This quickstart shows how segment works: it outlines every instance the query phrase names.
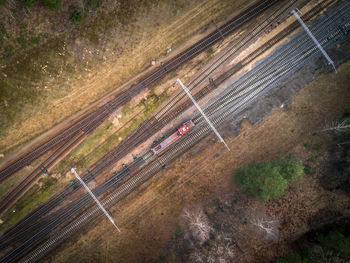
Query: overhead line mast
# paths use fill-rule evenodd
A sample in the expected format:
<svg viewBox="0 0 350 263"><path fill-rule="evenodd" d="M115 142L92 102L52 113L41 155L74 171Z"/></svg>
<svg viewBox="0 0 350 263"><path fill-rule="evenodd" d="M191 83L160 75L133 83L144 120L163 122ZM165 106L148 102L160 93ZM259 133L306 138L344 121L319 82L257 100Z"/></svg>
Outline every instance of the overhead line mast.
<svg viewBox="0 0 350 263"><path fill-rule="evenodd" d="M326 52L316 38L309 29L298 14L298 12L300 13L302 12L298 9L290 11L292 12L290 13L293 14L302 26L306 32L310 37L316 45L320 50L324 56L327 60L329 65L332 65L336 73L338 73L337 72L334 61L330 58Z"/></svg>
<svg viewBox="0 0 350 263"><path fill-rule="evenodd" d="M119 232L121 232L120 230L115 223L113 219L108 213L96 197L84 182L77 173L74 168L71 168L71 170L74 174L76 177L81 183L85 188L87 191L98 205L110 221L115 227Z"/></svg>
<svg viewBox="0 0 350 263"><path fill-rule="evenodd" d="M189 97L200 112L211 128L217 136L221 142L225 145L228 150L229 152L230 150L230 149L214 126L209 119L205 114L196 101L195 101L190 92L187 88L182 82L180 79L177 79L177 81L184 90Z"/></svg>

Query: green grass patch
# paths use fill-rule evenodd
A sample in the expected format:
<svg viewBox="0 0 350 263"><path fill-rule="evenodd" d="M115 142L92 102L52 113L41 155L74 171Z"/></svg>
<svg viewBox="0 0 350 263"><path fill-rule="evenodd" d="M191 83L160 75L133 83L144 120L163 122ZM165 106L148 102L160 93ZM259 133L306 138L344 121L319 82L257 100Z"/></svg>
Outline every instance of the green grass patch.
<svg viewBox="0 0 350 263"><path fill-rule="evenodd" d="M303 146L304 146L306 150L311 151L320 152L321 148L322 145L320 144L311 145L307 143L304 143Z"/></svg>
<svg viewBox="0 0 350 263"><path fill-rule="evenodd" d="M75 23L79 23L80 22L86 17L90 14L88 13L93 11L99 7L101 3L100 0L88 0L86 4L84 9L83 10L79 9L74 10L71 16L71 20Z"/></svg>
<svg viewBox="0 0 350 263"><path fill-rule="evenodd" d="M81 11L79 11L75 10L72 14L71 18L73 22L77 23L79 22L83 19L83 15Z"/></svg>
<svg viewBox="0 0 350 263"><path fill-rule="evenodd" d="M115 148L120 141L125 139L135 130L136 130L143 121L152 115L152 113L169 97L165 93L158 96L151 90L150 94L136 106L128 102L122 109L122 116L119 120L123 126L117 132L116 129L110 121L106 122L97 129L83 142L67 156L62 160L53 173L60 173L62 174L68 171L73 166L79 169L86 169L101 158L108 152ZM137 116L131 119L131 117L144 108L144 111Z"/></svg>
<svg viewBox="0 0 350 263"><path fill-rule="evenodd" d="M61 1L62 0L41 0L43 5L48 7L49 9L53 11L58 9L60 5Z"/></svg>
<svg viewBox="0 0 350 263"><path fill-rule="evenodd" d="M76 148L66 157L63 159L57 167L55 171L57 173L65 173L68 168L69 170L69 167L73 167L79 160L88 155L91 151L95 149L96 145L98 145L99 141L108 131L108 130L112 128L113 124L109 121L107 121L99 127L91 134ZM76 168L80 168L82 167L78 167Z"/></svg>
<svg viewBox="0 0 350 263"><path fill-rule="evenodd" d="M207 57L211 57L214 53L214 51L212 47L208 48L205 52L205 53Z"/></svg>
<svg viewBox="0 0 350 263"><path fill-rule="evenodd" d="M309 159L310 162L315 162L317 158L316 156L311 156Z"/></svg>
<svg viewBox="0 0 350 263"><path fill-rule="evenodd" d="M20 38L19 36L16 40L17 42L23 49L26 48L27 44L27 43L26 39L22 36Z"/></svg>
<svg viewBox="0 0 350 263"><path fill-rule="evenodd" d="M9 44L10 45L5 46L4 51L2 58L2 61L7 61L12 58L12 57L14 54L14 50L15 50L13 46Z"/></svg>
<svg viewBox="0 0 350 263"><path fill-rule="evenodd" d="M306 166L304 167L304 171L306 174L310 174L312 172L312 168L308 166Z"/></svg>
<svg viewBox="0 0 350 263"><path fill-rule="evenodd" d="M30 7L34 5L37 1L38 0L22 0L22 4L27 7Z"/></svg>
<svg viewBox="0 0 350 263"><path fill-rule="evenodd" d="M4 196L8 191L10 189L19 182L23 175L22 175L20 171L12 176L11 177L0 184L0 198Z"/></svg>
<svg viewBox="0 0 350 263"><path fill-rule="evenodd" d="M46 200L51 197L54 192L55 188L56 187L52 187L57 183L57 179L47 176L45 176L39 180L40 185L36 184L16 202L16 204L8 210L3 217L4 224L1 225L1 229L4 229L18 221L20 219L35 207Z"/></svg>

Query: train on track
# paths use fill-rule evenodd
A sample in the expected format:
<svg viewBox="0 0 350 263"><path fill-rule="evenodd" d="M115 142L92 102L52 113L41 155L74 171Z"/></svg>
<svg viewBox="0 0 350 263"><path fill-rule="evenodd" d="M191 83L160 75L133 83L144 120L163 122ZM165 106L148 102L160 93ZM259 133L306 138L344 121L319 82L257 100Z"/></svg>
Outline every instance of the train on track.
<svg viewBox="0 0 350 263"><path fill-rule="evenodd" d="M188 120L176 128L174 132L173 132L168 136L167 136L163 139L157 142L154 142L152 148L151 146L151 150L154 154L158 154L174 143L192 129L195 125L192 120Z"/></svg>

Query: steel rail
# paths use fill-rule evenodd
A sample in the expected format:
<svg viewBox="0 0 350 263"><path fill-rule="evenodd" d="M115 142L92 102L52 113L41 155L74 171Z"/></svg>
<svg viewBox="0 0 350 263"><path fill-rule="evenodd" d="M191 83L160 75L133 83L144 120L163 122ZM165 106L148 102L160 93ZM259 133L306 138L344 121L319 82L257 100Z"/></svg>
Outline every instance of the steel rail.
<svg viewBox="0 0 350 263"><path fill-rule="evenodd" d="M170 109L167 110L168 114L166 117L166 119L158 119L158 123L155 124L151 127L150 128L154 130L156 129L157 130L163 127L161 124L161 122L167 123L168 121L172 119L185 109L192 105L191 104L190 101L188 101L184 103L179 107L173 110L173 111L170 115L169 112ZM202 94L204 92L201 90L200 92L195 95L196 99L199 99L206 93ZM259 55L257 55L242 65L240 68L246 66L244 65L249 63L257 57ZM207 86L203 89L207 89L209 87ZM260 53L262 53L267 50L264 50ZM200 95L202 96L197 96ZM260 50L259 48L258 50ZM220 84L219 82L218 84Z"/></svg>
<svg viewBox="0 0 350 263"><path fill-rule="evenodd" d="M264 67L258 71L254 70L254 78L250 79L249 80L251 84L251 82L255 82L257 81L259 76L264 74L264 72L268 70L271 66L270 62L269 64L269 59L271 62L272 58L271 56L264 64ZM302 48L302 46L300 46L306 42L296 41L296 44L291 48L290 48L285 52L280 55L279 54L280 58L284 58L288 56L293 52L291 51L295 51L298 49ZM349 14L350 14L350 5L346 6L344 6L342 10L337 13L336 18L344 17L344 15ZM326 22L328 22L326 19L319 24L317 28L313 28L313 32L318 33L318 32L331 27L328 25L326 25L321 28L321 25ZM342 32L339 28L335 26L333 29L333 34L337 35L341 35ZM205 109L212 113L214 112L217 107L216 105L205 108ZM327 38L322 35L321 35L317 37L322 40L323 43L327 43ZM240 79L240 81L244 84L249 84L248 80ZM231 95L228 96L231 100L233 99L232 94L237 92L237 90L233 90L235 91L231 91ZM288 61L283 64L279 64L279 67L285 67L288 65ZM348 15L347 19L350 19L350 16ZM301 34L298 35L301 36ZM224 95L227 96L226 94Z"/></svg>
<svg viewBox="0 0 350 263"><path fill-rule="evenodd" d="M192 89L191 90L195 88L214 72L214 71L229 59L231 59L233 55L235 55L237 51L241 49L247 44L254 39L255 36L254 33L250 33L252 34L247 34L243 39L233 46L213 63L212 65L217 64L215 63L221 62L211 70L203 77L199 80L198 79L199 77L192 81L187 85L193 85ZM181 92L177 95L182 95L182 97L176 101L172 101L171 103L173 104L178 103L181 99L185 97L185 95ZM320 9L326 8L331 4L333 3L329 2L328 1L328 5L324 6L320 6L325 2L323 2L318 5L319 10ZM294 2L293 2L286 8L284 8L283 12L279 13L281 14L287 10L292 6L293 6ZM233 51L235 52L230 55L227 54L232 51L235 50ZM269 25L266 26L260 30L262 30L266 29ZM242 45L241 43L245 40L247 41ZM162 115L158 116L156 117L160 119ZM237 71L244 66L240 67L235 71ZM224 60L223 58L227 55L228 55ZM267 21L271 18L269 18L265 20ZM250 37L246 39L249 35ZM305 17L304 15L304 19L306 19ZM193 82L197 81L197 83ZM240 46L237 45L241 44ZM297 25L297 23L294 24ZM258 27L257 30L259 30Z"/></svg>
<svg viewBox="0 0 350 263"><path fill-rule="evenodd" d="M270 26L270 23L274 22L272 21L267 21L273 17L274 17L273 20L275 20L279 17L287 10L297 2L297 0L295 0L286 7L283 7L283 9L279 9L272 13L263 23L259 25L253 30L247 34L227 51L221 56L213 63L211 64L209 68L213 65L222 60L223 57L227 55L227 53L232 51L234 48L236 53L244 47L251 41L257 37L264 30ZM166 109L167 106L176 104L176 103L184 97L185 97L183 93L179 92L164 108ZM195 83L208 69L205 70L205 71L200 74L186 85L190 86L189 87ZM200 83L207 77L212 73L212 71L208 73L207 73L205 77L200 81L198 82ZM163 115L158 116L161 112L161 111L157 113L156 118L161 118L162 116ZM195 86L190 88L192 92L195 87L199 85L198 84ZM176 100L178 96L183 95L180 99ZM237 50L235 48L238 46Z"/></svg>
<svg viewBox="0 0 350 263"><path fill-rule="evenodd" d="M29 262L37 259L51 248L52 250L53 245L63 240L68 236L97 216L101 214L101 213L95 205L66 227L59 233L53 236L52 238L36 249L20 262ZM113 193L106 197L102 202L104 206L108 207L112 206L114 202L124 196L150 177L150 175L161 169L159 162L152 162L147 169L142 170L139 176L131 178L130 180ZM203 125L197 128L193 133L189 134L188 138L175 144L174 146L162 154L159 158L163 164L170 161L183 151L190 148L194 144L205 136L211 132L207 126ZM220 121L216 121L217 126Z"/></svg>
<svg viewBox="0 0 350 263"><path fill-rule="evenodd" d="M178 61L176 64L167 69L165 73L161 71L164 70L162 66L155 70L155 71L135 85L132 85L130 89L124 92L131 97L130 93L138 92L158 80L162 77L167 73L175 69L182 64L195 56L199 53L217 42L219 38L208 44L201 46L213 36L215 36L219 31L217 30L212 33L208 37L201 40L195 44L187 50L181 53L168 63L165 63L165 66L169 67L174 62ZM0 171L0 181L4 180L17 171L27 165L32 161L36 159L43 154L63 140L58 137L62 135L58 135L50 139L41 146L38 147L30 153L13 162L5 168ZM268 2L267 6L269 6L280 0L276 0L270 1L266 0L260 2L254 6L250 7L244 12L242 16L243 16L262 5L266 4ZM239 16L233 19L226 24L220 27L220 31L228 33L236 28L232 28L226 32L226 29L231 27L233 23L242 18ZM67 132L74 128L70 127L63 131L63 133ZM154 78L152 77L158 74L161 74ZM260 12L266 9L261 8ZM80 126L77 124L72 127ZM183 61L179 60L183 58ZM86 117L82 117L83 120Z"/></svg>
<svg viewBox="0 0 350 263"><path fill-rule="evenodd" d="M318 53L314 50L316 49L311 49L311 52L307 52L306 55L304 55L302 59L303 59L307 58L306 57L306 56L310 56L313 54L311 53L316 54ZM278 77L280 77L286 74L286 72L291 70L291 68L290 68L288 69L286 70L288 71L283 72L282 71ZM298 63L294 63L295 67L297 67L301 65ZM300 57L299 57L296 62L299 62L301 59ZM202 132L203 132L203 129L198 129ZM221 119L223 118L222 116Z"/></svg>
<svg viewBox="0 0 350 263"><path fill-rule="evenodd" d="M76 136L72 136L66 141L53 153L46 159L36 168L23 180L8 192L5 196L1 198L0 207L0 214L6 210L18 197L34 182L48 169L63 155L80 141L90 132L96 128L100 123L101 119L95 116L90 122L81 127L81 131L76 134ZM102 114L108 115L109 109L105 109ZM123 103L126 101L121 98L119 103Z"/></svg>

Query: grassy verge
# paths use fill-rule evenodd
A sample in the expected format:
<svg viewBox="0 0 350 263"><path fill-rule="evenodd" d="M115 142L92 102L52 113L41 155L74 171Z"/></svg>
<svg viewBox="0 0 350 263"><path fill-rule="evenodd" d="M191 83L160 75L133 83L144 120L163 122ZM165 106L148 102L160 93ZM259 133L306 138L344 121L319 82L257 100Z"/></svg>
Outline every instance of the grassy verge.
<svg viewBox="0 0 350 263"><path fill-rule="evenodd" d="M53 177L46 176L40 179L38 184L36 184L25 194L18 200L14 206L9 209L2 218L6 223L1 226L0 231L12 225L41 203L47 200L62 189L67 182L67 178L63 179L61 175L66 173L70 168L74 166L81 169L86 169L115 147L120 141L124 139L134 130L139 126L142 121L150 116L160 104L169 97L165 92L158 96L152 91L146 98L132 108L130 103L123 107L122 112L124 113L120 121L126 124L117 132L112 122L108 120L96 130L82 143L61 161L60 164L49 174L58 175L60 181ZM0 188L2 194L19 180L16 176L12 180L8 181L7 184ZM131 118L139 109L144 109L136 118Z"/></svg>
<svg viewBox="0 0 350 263"><path fill-rule="evenodd" d="M39 183L34 185L31 189L20 198L13 207L6 212L2 218L5 223L0 226L0 230L3 230L7 228L12 225L24 216L35 207L40 204L46 200L51 196L54 191L54 189L52 186L56 184L57 180L56 178L45 176L39 180Z"/></svg>
<svg viewBox="0 0 350 263"><path fill-rule="evenodd" d="M106 122L94 132L80 145L63 160L56 169L54 173L63 173L68 170L73 164L78 168L85 170L108 152L115 148L118 143L126 138L130 134L146 119L152 115L159 105L165 101L168 97L167 93L163 93L158 96L152 91L146 98L141 100L136 106L131 102L126 105L122 108L122 117L118 118L121 128L117 130L111 121Z"/></svg>

